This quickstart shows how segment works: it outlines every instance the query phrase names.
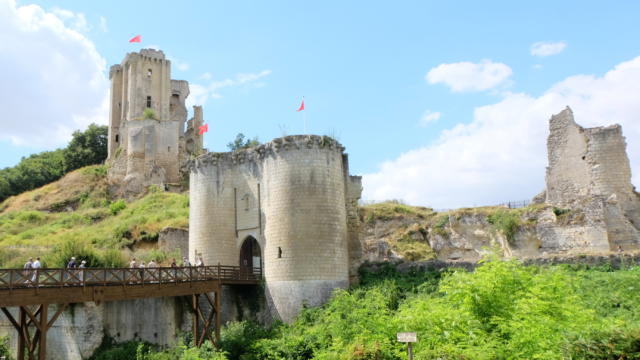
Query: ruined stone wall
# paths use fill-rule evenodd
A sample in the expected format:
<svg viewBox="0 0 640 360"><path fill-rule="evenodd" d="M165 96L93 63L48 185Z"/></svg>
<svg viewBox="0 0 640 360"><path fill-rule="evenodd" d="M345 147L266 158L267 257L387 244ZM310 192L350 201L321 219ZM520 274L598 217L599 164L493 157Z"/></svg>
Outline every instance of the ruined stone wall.
<svg viewBox="0 0 640 360"><path fill-rule="evenodd" d="M117 342L125 342L131 340L145 341L163 346L176 344L180 332L188 331L191 319L187 303L180 298L159 298L112 302L103 303L99 305L91 302L86 303L72 304L62 313L48 332L47 341L47 360L80 360L89 358L100 345L106 336L111 338ZM15 352L17 345L16 331L4 315L0 320L0 336L9 336L11 349ZM50 318L55 312L55 305L51 305L49 310ZM12 314L17 318L17 311L13 307Z"/></svg>
<svg viewBox="0 0 640 360"><path fill-rule="evenodd" d="M551 117L548 144L549 163L546 179L546 203L556 206L582 210L585 215L585 228L576 233L560 228L553 227L553 231L563 233L551 238L564 238L571 243L577 242L592 250L617 249L637 249L640 245L640 201L631 183L631 173L629 161L626 152L626 144L620 125L584 129L575 123L572 111L567 108L560 113ZM551 230L540 229L547 232Z"/></svg>
<svg viewBox="0 0 640 360"><path fill-rule="evenodd" d="M274 317L290 322L304 304L318 305L324 302L334 288L348 286L347 199L358 198L360 193L359 178L352 179L353 190L348 194L350 184L345 174L345 165L342 146L328 137L308 136L289 136L252 149L230 153L214 153L201 156L192 162L190 182L190 257L197 251L202 253L205 263L231 265L238 265L241 245L248 236L254 237L260 244L266 282L267 301Z"/></svg>

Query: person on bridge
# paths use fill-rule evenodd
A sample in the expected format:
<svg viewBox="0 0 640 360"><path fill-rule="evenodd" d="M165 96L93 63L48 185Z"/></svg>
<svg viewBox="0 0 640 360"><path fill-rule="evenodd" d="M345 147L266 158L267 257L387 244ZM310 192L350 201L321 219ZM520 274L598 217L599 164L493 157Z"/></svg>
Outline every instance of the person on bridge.
<svg viewBox="0 0 640 360"><path fill-rule="evenodd" d="M35 262L33 262L32 267L35 271L34 270L33 275L31 281L34 282L35 282L38 275L38 268L39 270L42 266L40 261L40 257L37 257Z"/></svg>
<svg viewBox="0 0 640 360"><path fill-rule="evenodd" d="M67 268L76 268L77 266L77 265L75 257L71 257L71 258L67 265Z"/></svg>
<svg viewBox="0 0 640 360"><path fill-rule="evenodd" d="M187 257L183 257L183 261L182 266L185 267L190 267L191 265Z"/></svg>
<svg viewBox="0 0 640 360"><path fill-rule="evenodd" d="M138 267L135 257L134 259L133 257L129 264L129 268L134 269ZM137 277L135 271L131 271L130 276L131 274L131 282L129 283L133 283L137 282Z"/></svg>
<svg viewBox="0 0 640 360"><path fill-rule="evenodd" d="M29 283L29 277L31 273L33 266L33 258L29 258L27 262L24 264L23 269L24 269L23 274L25 283Z"/></svg>
<svg viewBox="0 0 640 360"><path fill-rule="evenodd" d="M177 267L177 263L175 258L172 258L172 260L170 264L170 267L174 268Z"/></svg>
<svg viewBox="0 0 640 360"><path fill-rule="evenodd" d="M83 259L78 267L78 268L83 269L87 268L86 267L86 261L84 260ZM80 270L80 280L83 281L84 281L84 270Z"/></svg>

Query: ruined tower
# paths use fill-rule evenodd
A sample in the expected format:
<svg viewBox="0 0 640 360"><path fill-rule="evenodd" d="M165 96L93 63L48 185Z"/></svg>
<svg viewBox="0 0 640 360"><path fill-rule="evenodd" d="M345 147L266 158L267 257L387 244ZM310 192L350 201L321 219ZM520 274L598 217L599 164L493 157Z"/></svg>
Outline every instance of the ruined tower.
<svg viewBox="0 0 640 360"><path fill-rule="evenodd" d="M111 81L110 108L108 144L109 178L124 193L141 193L146 186L153 184L164 187L168 184L180 182L180 168L190 154L197 155L202 151L202 138L193 131L186 133L187 112L185 100L189 94L189 83L182 80L171 80L171 65L161 50L143 49L138 53L128 53L122 63L111 67L109 76ZM194 107L194 118L189 122L202 124L202 108ZM193 145L187 149L185 144L188 142Z"/></svg>
<svg viewBox="0 0 640 360"><path fill-rule="evenodd" d="M620 124L604 127L584 128L575 123L572 110L567 108L551 118L549 124L550 132L547 144L549 165L546 174L546 190L536 198L559 208L577 209L584 213L585 227L575 235L587 242L588 247L599 250L636 249L640 247L640 199L631 182L631 168L626 152L626 144Z"/></svg>
<svg viewBox="0 0 640 360"><path fill-rule="evenodd" d="M265 295L272 316L290 322L304 304L314 306L324 303L334 289L349 286L349 253L358 250L357 232L349 228L355 224L348 218L357 212L357 202L362 190L360 177L349 176L347 156L342 146L331 138L305 135L280 138L251 149L225 153L212 153L199 157L190 163L190 223L189 242L190 256L201 255L205 263L263 268L266 283Z"/></svg>

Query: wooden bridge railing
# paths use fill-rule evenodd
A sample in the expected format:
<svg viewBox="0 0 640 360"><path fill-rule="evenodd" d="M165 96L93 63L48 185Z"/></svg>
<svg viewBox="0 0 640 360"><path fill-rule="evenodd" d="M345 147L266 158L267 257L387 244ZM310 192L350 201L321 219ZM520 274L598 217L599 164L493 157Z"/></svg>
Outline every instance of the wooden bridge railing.
<svg viewBox="0 0 640 360"><path fill-rule="evenodd" d="M28 269L0 269L0 291L32 287L45 288L58 287L131 285L162 284L212 280L257 282L262 278L262 268L247 268L236 266L229 266L217 265L215 266L168 267L142 268L74 268Z"/></svg>

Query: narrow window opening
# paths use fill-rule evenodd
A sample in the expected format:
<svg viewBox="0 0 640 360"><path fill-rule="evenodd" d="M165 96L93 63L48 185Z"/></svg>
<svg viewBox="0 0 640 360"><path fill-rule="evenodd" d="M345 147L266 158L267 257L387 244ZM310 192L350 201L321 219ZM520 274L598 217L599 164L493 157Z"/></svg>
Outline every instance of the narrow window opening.
<svg viewBox="0 0 640 360"><path fill-rule="evenodd" d="M115 142L118 143L119 141L119 136L117 133L115 136Z"/></svg>
<svg viewBox="0 0 640 360"><path fill-rule="evenodd" d="M151 108L151 96L147 96L146 105L147 103L146 107L148 108Z"/></svg>
<svg viewBox="0 0 640 360"><path fill-rule="evenodd" d="M147 76L149 78L151 78L152 73L152 69L148 69Z"/></svg>
<svg viewBox="0 0 640 360"><path fill-rule="evenodd" d="M168 152L171 152L171 148L169 145L167 148Z"/></svg>
<svg viewBox="0 0 640 360"><path fill-rule="evenodd" d="M282 258L282 251L281 247L278 247L278 258Z"/></svg>

